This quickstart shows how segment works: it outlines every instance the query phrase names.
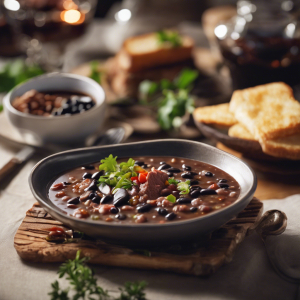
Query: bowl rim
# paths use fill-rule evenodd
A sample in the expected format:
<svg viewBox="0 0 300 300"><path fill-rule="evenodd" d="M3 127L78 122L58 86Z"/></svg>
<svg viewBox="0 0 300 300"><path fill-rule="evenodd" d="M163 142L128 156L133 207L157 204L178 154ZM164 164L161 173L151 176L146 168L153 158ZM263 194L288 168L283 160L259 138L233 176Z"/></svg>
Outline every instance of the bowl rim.
<svg viewBox="0 0 300 300"><path fill-rule="evenodd" d="M94 80L85 76L75 74L60 72L53 72L51 73L43 74L30 79L26 81L21 83L16 86L6 94L3 100L4 108L8 109L10 112L23 118L33 119L40 120L61 120L66 119L72 117L71 119L78 118L84 114L85 115L91 112L95 111L95 109L99 108L105 105L106 95L104 91L103 87ZM96 105L90 109L79 114L69 115L68 116L64 115L52 117L48 117L33 115L28 113L24 113L19 111L12 106L12 101L14 100L11 96L16 90L22 86L32 82L39 82L39 80L43 80L48 78L52 78L54 77L62 77L80 80L85 82L90 85L92 85L94 89L98 89L101 100L99 100L92 98L96 103Z"/></svg>
<svg viewBox="0 0 300 300"><path fill-rule="evenodd" d="M134 228L143 228L141 229L158 228L164 225L164 228L169 227L175 227L196 222L200 220L204 220L213 216L220 214L226 210L230 210L233 206L238 204L244 199L248 199L252 195L253 195L257 187L257 179L256 175L250 166L235 156L217 148L207 144L200 142L193 141L181 139L169 139L165 140L159 139L155 140L136 142L121 144L113 145L114 149L125 145L130 146L141 144L147 144L155 142L183 142L187 143L200 145L204 147L208 148L214 151L223 153L247 167L251 174L253 180L252 184L245 193L244 198L239 198L234 202L226 207L203 216L186 220L176 221L168 223L161 224L157 223L127 224L114 223L104 222L96 222L92 220L88 220L76 218L64 213L60 208L54 205L55 209L55 213L59 214L62 218L67 218L68 220L90 225L94 227L102 227L109 228L113 227ZM54 208L51 206L35 192L33 185L32 178L35 171L38 167L46 161L56 156L66 155L66 153L79 152L83 150L87 151L98 148L102 149L113 147L110 145L105 146L90 147L74 149L61 152L51 155L43 159L36 164L32 169L28 178L31 191L36 199L40 202L50 211ZM52 202L51 201L48 197L48 201Z"/></svg>

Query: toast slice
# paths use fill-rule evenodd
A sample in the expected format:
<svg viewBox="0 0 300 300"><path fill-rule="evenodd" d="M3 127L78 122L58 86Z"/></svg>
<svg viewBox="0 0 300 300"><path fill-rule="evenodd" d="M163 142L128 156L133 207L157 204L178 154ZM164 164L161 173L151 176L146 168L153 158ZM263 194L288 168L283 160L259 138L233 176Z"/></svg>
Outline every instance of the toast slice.
<svg viewBox="0 0 300 300"><path fill-rule="evenodd" d="M229 102L224 104L215 105L211 106L201 107L196 108L193 114L194 118L197 122L204 123L209 125L213 125L219 127L230 127L237 123L237 121L233 114L229 111Z"/></svg>
<svg viewBox="0 0 300 300"><path fill-rule="evenodd" d="M275 157L288 159L295 160L300 160L300 133L285 137L275 139L267 140L262 143L261 144L263 152L270 155ZM238 123L229 128L228 134L229 136L234 137L255 141L254 137L242 124Z"/></svg>
<svg viewBox="0 0 300 300"><path fill-rule="evenodd" d="M254 141L256 141L254 137L242 124L238 123L230 127L228 131L228 135L232 137L244 139Z"/></svg>
<svg viewBox="0 0 300 300"><path fill-rule="evenodd" d="M266 140L273 139L300 133L300 103L294 98L292 90L289 86L284 83L279 82L259 86L242 90L234 91L230 104L230 110L235 116L238 121L244 125L255 138L257 140L261 143Z"/></svg>
<svg viewBox="0 0 300 300"><path fill-rule="evenodd" d="M119 67L124 70L130 72L136 72L159 66L168 65L188 60L192 58L192 53L194 46L194 40L187 36L181 36L181 45L175 47L169 42L160 43L156 33L152 33L129 38L124 42L123 47L118 54L117 59Z"/></svg>

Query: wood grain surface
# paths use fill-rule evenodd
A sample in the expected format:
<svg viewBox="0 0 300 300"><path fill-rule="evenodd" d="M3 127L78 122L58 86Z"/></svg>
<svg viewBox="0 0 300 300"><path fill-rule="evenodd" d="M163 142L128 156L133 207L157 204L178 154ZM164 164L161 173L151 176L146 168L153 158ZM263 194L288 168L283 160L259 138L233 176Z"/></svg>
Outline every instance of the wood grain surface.
<svg viewBox="0 0 300 300"><path fill-rule="evenodd" d="M36 203L27 213L14 238L14 245L17 252L22 259L31 262L62 262L75 257L76 251L80 249L83 256L90 256L90 263L122 267L146 269L152 269L199 276L205 276L213 273L224 264L231 261L237 247L253 229L261 217L263 204L258 199L254 198L249 204L239 215L205 238L202 237L197 244L197 248L190 248L175 252L167 252L155 251L147 252L150 256L141 254L135 250L120 246L111 245L98 240L81 240L76 243L69 243L59 244L47 242L45 238L48 235L50 227L57 226L67 229L63 224L55 220Z"/></svg>

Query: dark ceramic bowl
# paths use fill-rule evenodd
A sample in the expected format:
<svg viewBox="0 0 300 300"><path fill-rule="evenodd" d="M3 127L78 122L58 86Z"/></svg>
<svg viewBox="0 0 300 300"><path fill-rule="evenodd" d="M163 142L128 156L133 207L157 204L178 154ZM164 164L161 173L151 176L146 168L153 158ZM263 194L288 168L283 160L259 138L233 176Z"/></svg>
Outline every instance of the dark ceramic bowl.
<svg viewBox="0 0 300 300"><path fill-rule="evenodd" d="M92 237L120 244L135 245L152 245L176 243L197 238L218 228L235 216L246 207L252 198L256 189L257 183L255 175L249 166L234 156L211 146L197 142L185 140L167 139L169 140L159 140L100 147L86 148L67 151L52 155L39 162L33 169L29 177L29 183L33 194L43 208L55 218L70 227L85 233ZM149 156L168 156L192 159L208 163L222 169L236 179L242 189L238 200L229 206L199 218L182 221L175 221L162 224L125 224L98 222L74 218L67 215L50 201L48 197L48 191L52 183L59 175L77 167L99 161L110 154L120 157Z"/></svg>

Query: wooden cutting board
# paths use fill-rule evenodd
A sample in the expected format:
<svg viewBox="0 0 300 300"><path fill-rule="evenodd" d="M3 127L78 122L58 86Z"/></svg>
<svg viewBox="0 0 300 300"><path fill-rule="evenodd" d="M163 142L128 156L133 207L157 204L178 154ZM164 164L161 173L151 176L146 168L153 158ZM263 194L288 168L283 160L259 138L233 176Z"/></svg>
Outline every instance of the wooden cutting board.
<svg viewBox="0 0 300 300"><path fill-rule="evenodd" d="M74 259L76 254L77 250L81 250L82 255L90 257L90 263L122 267L168 271L183 274L188 274L198 276L204 276L212 274L225 263L229 263L232 259L237 247L253 229L256 225L261 217L263 205L258 199L254 198L249 204L239 215L205 238L201 237L197 246L188 248L184 247L180 249L178 246L169 248L167 252L157 251L144 251L108 244L98 240L81 240L75 243L66 243L62 244L50 243L45 239L48 234L51 227L56 226L69 229L60 222L55 220L37 203L28 211L15 236L14 241L14 245L17 252L22 259L31 262L63 262L69 259Z"/></svg>

